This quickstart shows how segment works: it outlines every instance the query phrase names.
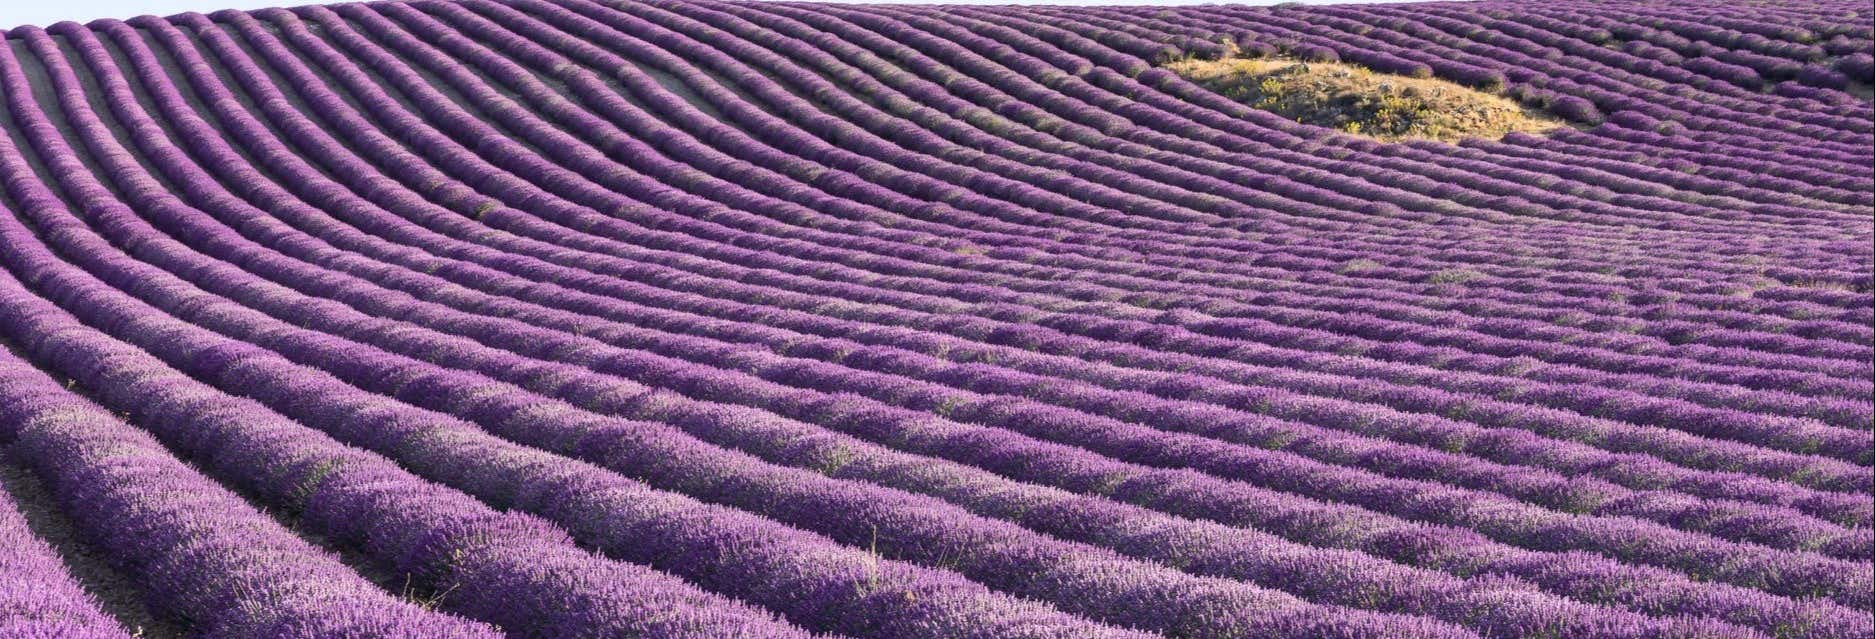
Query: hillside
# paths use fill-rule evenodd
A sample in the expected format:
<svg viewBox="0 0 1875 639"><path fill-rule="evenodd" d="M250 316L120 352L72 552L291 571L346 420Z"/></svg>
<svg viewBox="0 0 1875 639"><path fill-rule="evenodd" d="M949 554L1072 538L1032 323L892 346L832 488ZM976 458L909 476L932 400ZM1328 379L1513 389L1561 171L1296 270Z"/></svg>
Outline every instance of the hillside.
<svg viewBox="0 0 1875 639"><path fill-rule="evenodd" d="M1875 120L1869 103L1875 12L1866 2L1515 1L1327 6L1062 7L640 0L396 0L10 29L0 60L0 637L1132 639L1163 638L1867 638L1875 635Z"/></svg>

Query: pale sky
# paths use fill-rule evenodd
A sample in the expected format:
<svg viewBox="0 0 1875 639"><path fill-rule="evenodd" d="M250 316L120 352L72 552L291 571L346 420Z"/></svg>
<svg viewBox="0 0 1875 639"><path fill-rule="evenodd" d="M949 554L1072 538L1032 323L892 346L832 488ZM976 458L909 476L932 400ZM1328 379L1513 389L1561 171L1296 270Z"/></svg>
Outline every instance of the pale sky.
<svg viewBox="0 0 1875 639"><path fill-rule="evenodd" d="M324 1L268 0L0 0L0 29L29 24L44 26L66 20L84 22L101 18L128 18L148 14L163 16L189 11L210 12L223 9L255 9L268 7L319 4ZM1216 3L1221 0L950 0L973 4L1116 4L1139 5ZM873 2L932 4L945 0L866 0ZM1276 4L1279 0L1235 0L1242 4ZM1329 3L1322 0L1315 0L1309 3ZM1351 0L1332 0L1343 3Z"/></svg>

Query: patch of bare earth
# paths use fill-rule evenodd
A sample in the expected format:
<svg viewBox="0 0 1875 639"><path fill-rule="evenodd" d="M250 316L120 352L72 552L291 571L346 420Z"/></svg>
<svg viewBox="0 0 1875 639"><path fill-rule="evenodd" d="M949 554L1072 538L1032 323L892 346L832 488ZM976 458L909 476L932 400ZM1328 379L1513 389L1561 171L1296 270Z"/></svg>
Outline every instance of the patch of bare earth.
<svg viewBox="0 0 1875 639"><path fill-rule="evenodd" d="M1452 142L1467 138L1498 139L1511 132L1541 133L1566 125L1561 121L1539 110L1529 109L1504 96L1436 78L1421 78L1379 73L1353 64L1272 59L1229 58L1217 60L1189 60L1166 63L1165 68L1234 100L1299 121L1385 141L1419 139Z"/></svg>

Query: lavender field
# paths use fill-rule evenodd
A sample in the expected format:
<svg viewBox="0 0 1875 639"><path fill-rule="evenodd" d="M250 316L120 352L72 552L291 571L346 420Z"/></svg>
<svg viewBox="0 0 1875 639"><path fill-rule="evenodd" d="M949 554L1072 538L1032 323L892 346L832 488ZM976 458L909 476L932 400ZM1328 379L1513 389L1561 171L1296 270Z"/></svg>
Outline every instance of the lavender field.
<svg viewBox="0 0 1875 639"><path fill-rule="evenodd" d="M1089 7L823 4L703 0L413 0L18 27L6 32L0 70L0 638L1108 638L1866 638L1875 636L1875 292L1875 126L1871 114L1875 11L1867 2L1509 2L1294 6ZM1555 118L1555 128L1453 142L1367 138L1261 111L1187 79L1164 65L1234 57L1341 65L1465 86Z"/></svg>

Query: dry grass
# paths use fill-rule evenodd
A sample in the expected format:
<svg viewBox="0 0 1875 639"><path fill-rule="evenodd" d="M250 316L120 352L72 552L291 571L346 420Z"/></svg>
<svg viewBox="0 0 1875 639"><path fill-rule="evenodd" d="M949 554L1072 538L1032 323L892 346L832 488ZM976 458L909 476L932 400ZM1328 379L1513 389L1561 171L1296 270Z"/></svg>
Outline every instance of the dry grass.
<svg viewBox="0 0 1875 639"><path fill-rule="evenodd" d="M1875 88L1866 83L1851 81L1846 90L1849 94L1866 101L1875 101Z"/></svg>
<svg viewBox="0 0 1875 639"><path fill-rule="evenodd" d="M1167 63L1166 68L1235 100L1300 121L1382 140L1425 139L1451 142L1464 138L1498 139L1511 132L1542 132L1565 126L1561 121L1542 112L1529 109L1508 98L1436 78L1416 78L1378 73L1352 64L1233 58L1218 60L1190 60Z"/></svg>

